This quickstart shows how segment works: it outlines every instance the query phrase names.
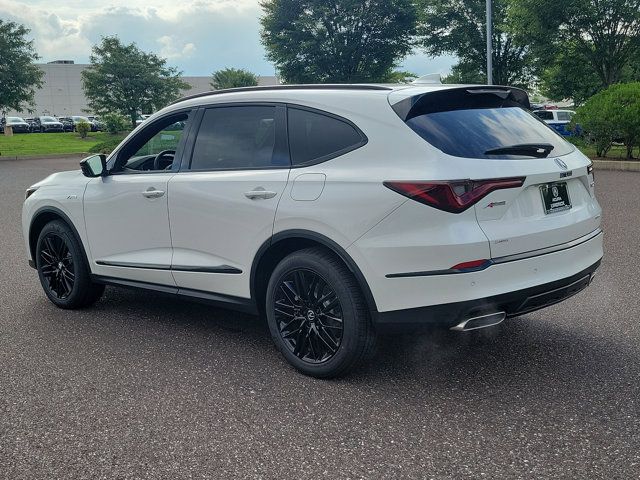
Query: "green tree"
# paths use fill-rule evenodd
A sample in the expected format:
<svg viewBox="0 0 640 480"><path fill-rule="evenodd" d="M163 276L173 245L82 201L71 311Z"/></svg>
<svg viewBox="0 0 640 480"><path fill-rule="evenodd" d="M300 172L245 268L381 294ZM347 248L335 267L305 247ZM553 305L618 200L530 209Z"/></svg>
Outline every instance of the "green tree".
<svg viewBox="0 0 640 480"><path fill-rule="evenodd" d="M532 43L539 62L546 65L562 65L555 60L562 52L571 51L576 64L581 62L589 66L591 72L586 78L594 76L598 78L601 88L605 88L622 80L625 69L638 48L640 36L640 0L512 0L513 6L511 11L515 26L520 38L526 38ZM571 72L567 70L566 75L571 76Z"/></svg>
<svg viewBox="0 0 640 480"><path fill-rule="evenodd" d="M412 0L262 0L261 5L263 10L261 38L267 52L267 58L274 62L283 80L289 83L352 83L385 81L399 61L410 52L415 31L416 13Z"/></svg>
<svg viewBox="0 0 640 480"><path fill-rule="evenodd" d="M458 57L459 63L454 66L451 77L444 80L454 83L486 83L486 0L418 0L419 18L418 34L420 43L428 54L435 56L452 53ZM493 20L494 26L492 38L494 48L493 59L493 78L495 84L527 86L531 83L536 72L534 59L529 44L522 38L513 33L509 12L510 0L494 0Z"/></svg>
<svg viewBox="0 0 640 480"><path fill-rule="evenodd" d="M575 46L567 42L564 49L556 54L556 56L546 63L547 67L542 70L539 80L541 93L550 99L558 101L566 99L572 99L575 105L581 105L587 99L597 93L602 89L601 81L593 69L576 50Z"/></svg>
<svg viewBox="0 0 640 480"><path fill-rule="evenodd" d="M26 38L29 32L24 26L11 22L6 22L0 19L0 114L4 115L10 110L22 111L24 108L31 112L34 105L34 97L36 90L42 86L43 72L33 62L39 58L34 49L32 40Z"/></svg>
<svg viewBox="0 0 640 480"><path fill-rule="evenodd" d="M95 112L102 115L112 112L118 112L129 118L134 128L139 113L152 111L160 108L179 97L180 90L189 88L189 85L180 79L180 73L175 68L166 66L166 60L152 53L143 52L133 43L125 45L116 37L112 36L103 38L100 44L94 46L90 57L91 65L82 72L83 83L89 106Z"/></svg>
<svg viewBox="0 0 640 480"><path fill-rule="evenodd" d="M258 85L258 76L248 70L232 68L227 68L214 72L212 76L211 87L216 90L232 88L255 86Z"/></svg>

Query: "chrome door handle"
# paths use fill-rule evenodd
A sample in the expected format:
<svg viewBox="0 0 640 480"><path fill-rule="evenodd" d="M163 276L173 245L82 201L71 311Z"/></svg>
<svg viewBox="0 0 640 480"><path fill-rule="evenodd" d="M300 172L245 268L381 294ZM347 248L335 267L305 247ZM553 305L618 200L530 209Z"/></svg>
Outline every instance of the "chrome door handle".
<svg viewBox="0 0 640 480"><path fill-rule="evenodd" d="M151 187L144 191L143 190L142 195L147 198L152 198L150 199L162 197L165 193L165 191L158 190L153 187Z"/></svg>
<svg viewBox="0 0 640 480"><path fill-rule="evenodd" d="M274 197L278 194L276 192L264 190L263 188L259 187L254 190L243 193L247 198L252 199L269 199Z"/></svg>

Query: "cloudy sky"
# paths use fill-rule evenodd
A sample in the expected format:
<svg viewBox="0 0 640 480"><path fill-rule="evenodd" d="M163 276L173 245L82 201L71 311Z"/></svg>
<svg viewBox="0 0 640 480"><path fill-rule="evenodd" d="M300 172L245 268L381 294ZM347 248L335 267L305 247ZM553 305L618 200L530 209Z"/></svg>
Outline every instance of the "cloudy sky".
<svg viewBox="0 0 640 480"><path fill-rule="evenodd" d="M70 59L78 63L87 63L92 44L98 42L102 36L116 34L125 42L135 41L142 49L158 53L187 75L209 75L218 68L231 67L246 68L260 75L274 75L274 67L264 58L265 53L259 39L259 18L261 11L257 0L51 0L0 0L0 19L21 22L29 27L42 61L46 62L58 59ZM417 52L404 61L403 68L418 74L435 73L447 73L454 60L447 57L432 59Z"/></svg>

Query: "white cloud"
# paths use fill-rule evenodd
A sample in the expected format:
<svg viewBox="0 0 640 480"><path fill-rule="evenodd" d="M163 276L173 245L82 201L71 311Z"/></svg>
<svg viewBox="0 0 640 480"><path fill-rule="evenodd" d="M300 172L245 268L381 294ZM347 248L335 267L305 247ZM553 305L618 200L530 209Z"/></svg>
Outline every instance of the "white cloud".
<svg viewBox="0 0 640 480"><path fill-rule="evenodd" d="M157 43L159 43L161 47L159 53L161 56L170 60L174 59L187 58L193 56L196 50L194 43L181 43L175 36L165 35L157 39Z"/></svg>
<svg viewBox="0 0 640 480"><path fill-rule="evenodd" d="M125 42L135 42L144 50L158 53L187 75L208 75L218 69L228 67L246 68L260 75L274 75L274 67L265 60L265 52L259 37L261 11L258 0L139 0L65 0L54 4L49 0L0 0L0 17L25 24L31 29L37 50L44 61L70 59L80 63L88 62L91 46L107 35L117 35ZM436 71L447 71L454 60L450 58L430 59L418 53L407 58L402 66L408 70L420 74Z"/></svg>

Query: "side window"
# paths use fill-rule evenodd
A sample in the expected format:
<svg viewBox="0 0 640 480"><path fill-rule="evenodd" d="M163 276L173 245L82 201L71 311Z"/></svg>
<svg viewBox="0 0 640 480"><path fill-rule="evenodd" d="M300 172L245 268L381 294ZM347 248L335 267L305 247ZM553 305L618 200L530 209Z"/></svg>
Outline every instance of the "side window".
<svg viewBox="0 0 640 480"><path fill-rule="evenodd" d="M533 113L543 120L552 120L554 119L553 114L553 112L549 111L538 111Z"/></svg>
<svg viewBox="0 0 640 480"><path fill-rule="evenodd" d="M232 106L210 108L205 111L196 139L194 146L190 170L206 170L264 168L283 166L274 156L276 132L276 108L272 106Z"/></svg>
<svg viewBox="0 0 640 480"><path fill-rule="evenodd" d="M571 114L568 112L557 112L558 120L560 121L564 121L568 122L571 121Z"/></svg>
<svg viewBox="0 0 640 480"><path fill-rule="evenodd" d="M363 135L349 123L330 116L296 108L288 108L288 130L291 159L294 166L320 160L326 157L340 155L363 145L365 141Z"/></svg>
<svg viewBox="0 0 640 480"><path fill-rule="evenodd" d="M137 133L125 146L120 152L115 165L112 171L122 173L134 173L142 171L160 171L170 169L177 151L181 143L182 136L188 122L189 114L185 112L160 119Z"/></svg>
<svg viewBox="0 0 640 480"><path fill-rule="evenodd" d="M147 140L148 141L136 151L133 156L157 155L159 153L167 150L176 151L186 125L186 121L182 120L178 120L168 125L161 127L161 129Z"/></svg>

